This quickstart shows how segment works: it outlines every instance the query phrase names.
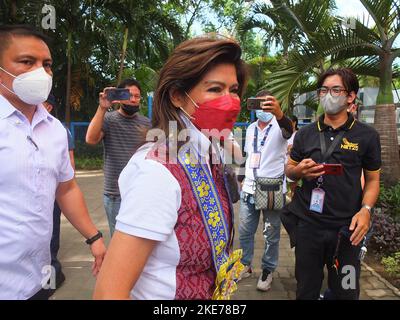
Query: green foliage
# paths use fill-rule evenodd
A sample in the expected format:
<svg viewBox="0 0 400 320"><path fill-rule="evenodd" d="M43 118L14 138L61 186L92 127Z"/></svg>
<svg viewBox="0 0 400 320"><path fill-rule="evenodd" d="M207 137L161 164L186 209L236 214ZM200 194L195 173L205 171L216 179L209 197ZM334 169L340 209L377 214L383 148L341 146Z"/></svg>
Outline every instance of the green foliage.
<svg viewBox="0 0 400 320"><path fill-rule="evenodd" d="M375 214L373 216L372 232L372 236L370 240L368 245L371 249L378 256L390 255L396 252L400 251L400 223L395 221L391 216L387 214L385 209L375 210Z"/></svg>
<svg viewBox="0 0 400 320"><path fill-rule="evenodd" d="M362 21L356 20L353 28L346 29L343 25L344 18L332 15L332 6L327 5L329 1L319 2L308 0L300 1L271 1L272 5L276 10L271 13L265 10L265 14L274 18L273 14L280 11L275 28L279 28L279 16L288 18L287 25L281 28L286 31L288 26L294 24L299 32L289 42L294 48L288 54L288 62L271 75L268 86L282 102L284 108L290 108L295 93L301 93L304 84L303 80L309 78L313 73L317 75L324 71L326 67L342 65L350 66L357 73L362 75L380 77L380 88L377 102L384 103L392 103L391 87L392 73L394 77L399 70L392 70L394 58L400 56L400 48L396 48L394 41L400 32L399 2L394 0L389 1L369 0L361 1L375 23L375 27L370 28L366 18Z"/></svg>
<svg viewBox="0 0 400 320"><path fill-rule="evenodd" d="M75 165L76 169L83 170L87 170L102 169L103 165L103 147L102 143L93 146L85 143L85 142L76 141L74 153L75 157Z"/></svg>
<svg viewBox="0 0 400 320"><path fill-rule="evenodd" d="M396 252L396 253L390 256L382 258L381 262L383 265L385 269L385 271L389 273L390 275L399 277L400 275L400 252Z"/></svg>
<svg viewBox="0 0 400 320"><path fill-rule="evenodd" d="M394 218L400 220L400 182L395 185L391 187L387 188L382 184L381 183L379 199L378 200L377 207L383 208L389 214Z"/></svg>
<svg viewBox="0 0 400 320"><path fill-rule="evenodd" d="M99 170L103 168L103 159L101 158L84 158L78 157L76 158L75 159L75 166L77 170Z"/></svg>
<svg viewBox="0 0 400 320"><path fill-rule="evenodd" d="M74 153L76 158L82 158L93 159L102 158L103 156L103 145L104 144L100 143L96 145L90 145L84 142L78 141L75 142L75 146Z"/></svg>
<svg viewBox="0 0 400 320"><path fill-rule="evenodd" d="M105 87L115 85L121 62L121 53L125 28L129 28L127 47L123 67L134 70L134 74L141 78L142 71L146 69L159 70L167 58L174 46L183 40L183 29L180 24L182 15L172 14L172 7L179 5L177 0L162 1L158 0L123 0L74 0L68 1L50 0L45 2L54 6L56 11L56 30L43 30L52 40L50 47L54 61L53 66L53 91L59 101L57 115L62 121L66 112L67 82L71 82L70 96L71 115L73 121L89 121L97 108L99 91ZM41 29L42 9L44 2L39 0L23 1L12 1L5 0L0 2L0 23L26 23ZM143 75L144 87L151 92L155 82ZM69 51L71 59L71 77L67 76L67 57Z"/></svg>

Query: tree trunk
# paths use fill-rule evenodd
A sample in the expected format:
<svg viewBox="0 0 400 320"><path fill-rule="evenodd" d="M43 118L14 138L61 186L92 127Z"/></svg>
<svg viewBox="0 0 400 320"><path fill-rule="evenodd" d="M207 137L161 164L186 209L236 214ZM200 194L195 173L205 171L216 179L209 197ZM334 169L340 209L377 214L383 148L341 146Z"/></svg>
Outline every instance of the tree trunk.
<svg viewBox="0 0 400 320"><path fill-rule="evenodd" d="M72 60L71 56L72 50L71 52L72 46L72 33L70 32L68 33L67 48L67 80L66 91L65 112L65 121L67 125L68 126L69 126L71 119L71 109L70 105L71 89L71 68Z"/></svg>
<svg viewBox="0 0 400 320"><path fill-rule="evenodd" d="M11 0L10 13L11 20L14 24L17 20L17 5L16 0L13 0L12 2Z"/></svg>
<svg viewBox="0 0 400 320"><path fill-rule="evenodd" d="M127 47L128 37L129 30L127 26L125 29L124 36L123 45L121 54L121 58L120 67L117 80L117 84L119 85L121 81L123 72L125 59Z"/></svg>
<svg viewBox="0 0 400 320"><path fill-rule="evenodd" d="M382 104L380 105L376 105L375 114L375 127L380 135L380 138L382 150L381 154L382 158L382 173L381 177L384 184L390 186L397 183L400 178L400 167L399 150L396 119L395 108L394 104Z"/></svg>
<svg viewBox="0 0 400 320"><path fill-rule="evenodd" d="M380 57L380 84L375 113L374 125L380 136L382 151L382 172L381 177L384 184L389 186L398 182L400 178L400 166L399 149L395 107L393 103L392 86L392 66L393 58L388 55Z"/></svg>
<svg viewBox="0 0 400 320"><path fill-rule="evenodd" d="M393 73L392 66L394 59L392 53L388 53L380 56L379 61L380 59L380 69L379 90L376 104L393 104L394 100L393 101L392 87Z"/></svg>

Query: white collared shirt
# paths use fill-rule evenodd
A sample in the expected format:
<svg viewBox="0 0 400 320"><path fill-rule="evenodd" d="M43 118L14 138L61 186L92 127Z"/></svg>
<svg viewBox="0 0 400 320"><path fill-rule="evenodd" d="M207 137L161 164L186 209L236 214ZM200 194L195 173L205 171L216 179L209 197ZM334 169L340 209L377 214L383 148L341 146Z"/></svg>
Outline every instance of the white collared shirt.
<svg viewBox="0 0 400 320"><path fill-rule="evenodd" d="M181 205L181 197L182 191L179 183L169 170L162 164L154 160L145 158L155 143L147 143L136 152L121 173L118 181L121 194L121 206L117 217L116 230L135 236L158 241L158 243L147 261L143 271L131 292L132 299L151 300L157 299L164 300L174 299L176 290L176 269L180 260L180 253L179 244L174 230L178 217L178 211ZM201 157L208 159L208 153L211 142L182 114L182 119L189 130L190 143L193 148Z"/></svg>
<svg viewBox="0 0 400 320"><path fill-rule="evenodd" d="M70 162L68 150L67 133L62 124L48 113L42 105L38 105L31 124L23 114L12 106L7 99L0 95L0 266L0 299L28 299L38 292L42 287L42 281L48 274L50 262L50 244L53 222L53 209L56 189L59 183L71 180L74 175Z"/></svg>
<svg viewBox="0 0 400 320"><path fill-rule="evenodd" d="M250 161L251 157L254 152L254 147L253 145L256 126L258 129L257 150L261 152L260 168L257 171L257 177L263 177L274 178L281 177L284 173L285 158L287 150L287 140L282 137L282 131L275 117L274 116L270 123L262 130L260 129L258 120L249 126L246 132L246 137L244 149L247 155L245 177L242 190L247 193L254 194L254 176L253 169L250 169ZM267 137L263 148L261 147L261 143L270 124L272 125ZM286 184L284 183L283 191L286 193Z"/></svg>

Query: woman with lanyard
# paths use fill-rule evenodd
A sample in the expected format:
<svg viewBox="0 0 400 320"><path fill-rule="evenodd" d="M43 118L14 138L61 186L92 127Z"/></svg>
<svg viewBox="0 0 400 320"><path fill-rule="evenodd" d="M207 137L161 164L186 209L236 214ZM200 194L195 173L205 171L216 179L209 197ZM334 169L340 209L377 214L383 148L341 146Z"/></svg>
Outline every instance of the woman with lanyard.
<svg viewBox="0 0 400 320"><path fill-rule="evenodd" d="M235 289L237 278L242 269L240 262L241 251L232 252L233 226L233 211L224 182L223 169L210 140L225 139L230 133L240 111L240 101L246 85L246 72L244 63L241 59L241 48L234 40L203 37L186 41L177 47L161 71L154 99L153 128L146 137L157 137L157 142L148 142L139 149L122 172L119 181L122 199L121 208L117 217L116 229L95 288L94 299L227 299Z"/></svg>

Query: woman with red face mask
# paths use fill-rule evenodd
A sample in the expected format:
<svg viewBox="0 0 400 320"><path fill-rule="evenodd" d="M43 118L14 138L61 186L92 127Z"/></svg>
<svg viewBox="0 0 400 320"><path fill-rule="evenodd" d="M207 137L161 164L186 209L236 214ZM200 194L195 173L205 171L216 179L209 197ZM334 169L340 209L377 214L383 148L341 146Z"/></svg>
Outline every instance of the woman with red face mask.
<svg viewBox="0 0 400 320"><path fill-rule="evenodd" d="M240 101L246 85L247 74L239 45L230 38L202 37L186 41L176 48L161 71L154 98L152 128L147 134L146 143L135 154L120 175L119 184L122 200L114 234L96 284L94 299L228 299L235 290L237 278L243 267L240 262L241 251L232 251L233 229L233 210L225 182L218 144L222 139L226 144L240 110Z"/></svg>

